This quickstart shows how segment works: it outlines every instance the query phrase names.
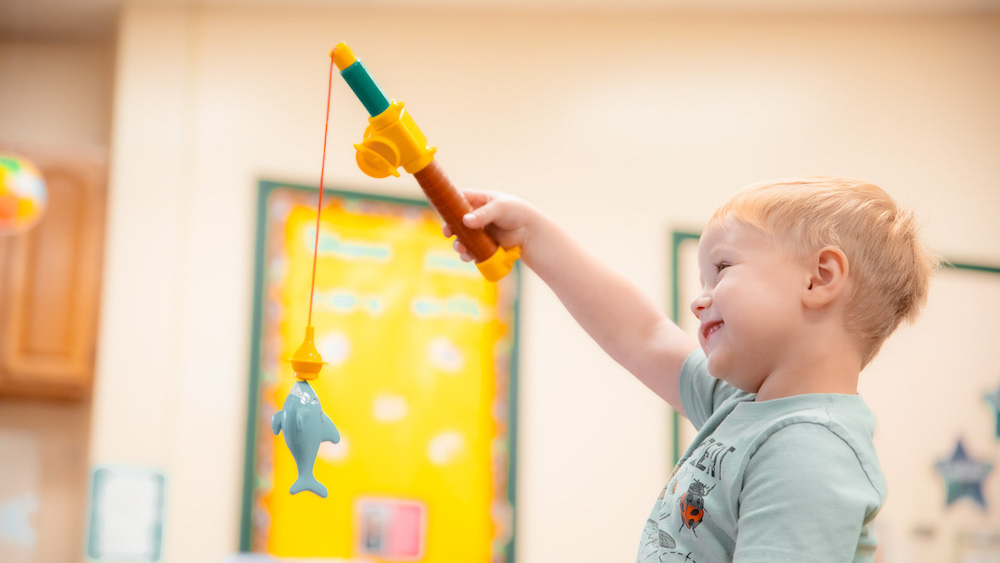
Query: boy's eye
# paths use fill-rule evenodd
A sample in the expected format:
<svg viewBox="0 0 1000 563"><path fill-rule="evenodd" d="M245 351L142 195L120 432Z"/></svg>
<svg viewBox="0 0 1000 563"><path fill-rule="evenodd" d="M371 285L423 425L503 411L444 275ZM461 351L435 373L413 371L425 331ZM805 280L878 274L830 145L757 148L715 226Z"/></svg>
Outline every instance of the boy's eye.
<svg viewBox="0 0 1000 563"><path fill-rule="evenodd" d="M715 263L716 270L717 268L717 273L721 272L724 269L730 266L730 264L725 262Z"/></svg>

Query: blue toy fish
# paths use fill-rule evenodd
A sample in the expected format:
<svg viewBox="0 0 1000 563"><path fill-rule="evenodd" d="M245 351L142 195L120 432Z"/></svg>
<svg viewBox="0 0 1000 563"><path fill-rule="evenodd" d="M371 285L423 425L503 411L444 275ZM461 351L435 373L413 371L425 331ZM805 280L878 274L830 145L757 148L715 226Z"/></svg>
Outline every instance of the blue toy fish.
<svg viewBox="0 0 1000 563"><path fill-rule="evenodd" d="M333 422L323 411L317 396L308 382L299 380L294 385L286 399L281 410L272 416L272 429L275 436L284 431L284 439L296 463L298 470L298 477L289 490L291 495L307 490L323 498L327 497L327 488L313 477L312 470L321 442L327 441L335 444L340 441L340 434Z"/></svg>

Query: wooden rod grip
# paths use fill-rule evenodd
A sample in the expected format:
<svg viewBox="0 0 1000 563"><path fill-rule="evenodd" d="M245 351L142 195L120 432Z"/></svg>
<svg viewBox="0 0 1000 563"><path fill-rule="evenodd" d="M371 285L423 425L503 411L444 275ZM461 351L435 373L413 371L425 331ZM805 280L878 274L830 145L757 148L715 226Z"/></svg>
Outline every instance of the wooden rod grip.
<svg viewBox="0 0 1000 563"><path fill-rule="evenodd" d="M458 190L450 181L436 161L432 161L426 166L413 174L426 196L445 222L477 263L486 260L491 257L497 252L498 246L483 230L472 230L465 227L462 221L463 216L473 210L471 206Z"/></svg>

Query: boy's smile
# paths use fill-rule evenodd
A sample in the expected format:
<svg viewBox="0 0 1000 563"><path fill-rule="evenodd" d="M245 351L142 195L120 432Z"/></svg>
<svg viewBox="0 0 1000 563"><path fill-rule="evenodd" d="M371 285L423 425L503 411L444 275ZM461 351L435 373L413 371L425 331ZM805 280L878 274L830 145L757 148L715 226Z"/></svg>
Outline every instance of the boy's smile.
<svg viewBox="0 0 1000 563"><path fill-rule="evenodd" d="M722 321L703 321L701 327L701 336L704 341L704 345L706 348L712 335L714 335L717 331L721 329L724 324Z"/></svg>

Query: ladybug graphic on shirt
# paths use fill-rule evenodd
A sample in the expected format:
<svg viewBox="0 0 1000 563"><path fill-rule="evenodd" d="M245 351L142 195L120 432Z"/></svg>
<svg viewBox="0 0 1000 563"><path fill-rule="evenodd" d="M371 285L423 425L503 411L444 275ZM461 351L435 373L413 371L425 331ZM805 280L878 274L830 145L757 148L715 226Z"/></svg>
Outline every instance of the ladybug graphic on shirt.
<svg viewBox="0 0 1000 563"><path fill-rule="evenodd" d="M689 528L697 537L696 529L702 522L706 514L704 506L704 498L715 486L708 488L696 478L689 487L686 493L682 495L679 502L679 506L682 520L682 524L678 531L680 531L685 527Z"/></svg>

